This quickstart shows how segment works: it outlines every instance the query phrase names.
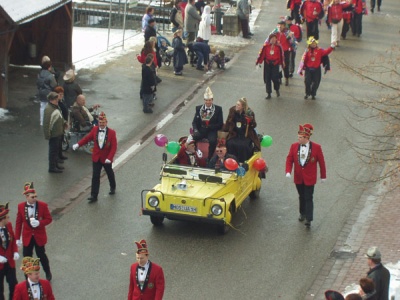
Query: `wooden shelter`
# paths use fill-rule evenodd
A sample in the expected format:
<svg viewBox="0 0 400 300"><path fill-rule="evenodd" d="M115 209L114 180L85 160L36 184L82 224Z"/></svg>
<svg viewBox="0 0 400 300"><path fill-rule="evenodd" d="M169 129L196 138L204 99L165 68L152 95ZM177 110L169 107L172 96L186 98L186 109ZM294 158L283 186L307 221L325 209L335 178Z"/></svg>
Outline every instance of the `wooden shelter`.
<svg viewBox="0 0 400 300"><path fill-rule="evenodd" d="M8 74L9 64L20 65L40 65L42 57L45 55L49 56L54 66L64 70L66 65L72 66L72 32L73 26L72 5L71 0L0 0L0 108L6 108L7 104L8 90Z"/></svg>

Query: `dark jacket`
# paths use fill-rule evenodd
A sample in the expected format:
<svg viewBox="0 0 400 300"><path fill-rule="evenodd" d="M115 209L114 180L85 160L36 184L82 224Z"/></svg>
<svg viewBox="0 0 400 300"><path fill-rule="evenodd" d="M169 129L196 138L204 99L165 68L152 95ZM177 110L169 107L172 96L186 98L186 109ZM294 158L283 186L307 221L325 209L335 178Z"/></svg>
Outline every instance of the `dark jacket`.
<svg viewBox="0 0 400 300"><path fill-rule="evenodd" d="M77 97L77 96L82 94L82 90L78 83L77 83L74 81L70 82L65 82L63 86L64 90L64 98L66 107L69 108L73 105Z"/></svg>
<svg viewBox="0 0 400 300"><path fill-rule="evenodd" d="M57 85L57 83L54 74L50 72L50 71L46 69L42 69L39 73L37 79L37 84L39 100L42 102L46 102L48 101L47 96Z"/></svg>
<svg viewBox="0 0 400 300"><path fill-rule="evenodd" d="M209 124L205 124L200 114L200 111L203 105L198 105L200 106L196 106L196 110L194 118L192 122L192 126L194 131L198 131L202 133L204 133L210 131L214 131L216 132L222 129L223 125L223 114L221 106L215 105L214 104L215 109L214 114L210 119L208 123Z"/></svg>
<svg viewBox="0 0 400 300"><path fill-rule="evenodd" d="M203 53L204 64L207 64L209 60L210 48L210 46L204 42L197 42L193 43L193 49L196 53L199 57L199 54L197 54L199 51L202 55Z"/></svg>
<svg viewBox="0 0 400 300"><path fill-rule="evenodd" d="M142 67L142 83L141 92L144 94L153 94L156 83L153 71L150 67L145 64L143 64Z"/></svg>
<svg viewBox="0 0 400 300"><path fill-rule="evenodd" d="M174 60L174 66L175 68L182 67L186 64L188 63L188 61L183 42L181 38L177 36L173 39L172 46L174 48L174 52L173 56Z"/></svg>
<svg viewBox="0 0 400 300"><path fill-rule="evenodd" d="M151 38L149 37L155 36L156 38L156 30L155 28L150 26L146 26L146 30L145 28L144 34L145 42L149 40Z"/></svg>
<svg viewBox="0 0 400 300"><path fill-rule="evenodd" d="M368 271L367 276L369 278L373 280L375 285L376 296L376 300L389 300L389 289L390 277L390 273L382 264L378 264L378 265Z"/></svg>
<svg viewBox="0 0 400 300"><path fill-rule="evenodd" d="M64 124L65 122L61 112L61 110L58 105L55 105L49 102L46 106L44 113L43 127L44 135L45 139L48 140L51 138L63 136L64 132Z"/></svg>
<svg viewBox="0 0 400 300"><path fill-rule="evenodd" d="M214 155L210 160L208 163L207 167L210 168L215 169L218 158L219 158L218 155ZM228 153L224 156L223 161L225 162L226 159L231 158L237 161L238 163L238 160L236 156L231 154L228 154ZM226 168L224 163L222 163L221 164L219 169L222 171L229 171Z"/></svg>

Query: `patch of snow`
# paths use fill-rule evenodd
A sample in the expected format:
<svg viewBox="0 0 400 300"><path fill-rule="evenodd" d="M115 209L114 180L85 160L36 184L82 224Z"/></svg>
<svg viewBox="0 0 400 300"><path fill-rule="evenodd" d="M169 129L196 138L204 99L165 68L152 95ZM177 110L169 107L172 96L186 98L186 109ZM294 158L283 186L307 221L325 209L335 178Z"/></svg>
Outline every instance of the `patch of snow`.
<svg viewBox="0 0 400 300"><path fill-rule="evenodd" d="M9 111L6 109L0 108L0 122L12 119L12 116L8 115Z"/></svg>

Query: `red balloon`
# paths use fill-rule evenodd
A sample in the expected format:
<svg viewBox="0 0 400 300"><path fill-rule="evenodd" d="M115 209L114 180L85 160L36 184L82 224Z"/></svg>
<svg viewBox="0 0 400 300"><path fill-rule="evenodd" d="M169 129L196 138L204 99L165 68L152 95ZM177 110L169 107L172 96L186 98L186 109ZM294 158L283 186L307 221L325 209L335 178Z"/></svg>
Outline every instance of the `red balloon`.
<svg viewBox="0 0 400 300"><path fill-rule="evenodd" d="M257 171L261 171L265 170L266 166L266 163L264 159L260 158L259 158L254 161L253 166Z"/></svg>
<svg viewBox="0 0 400 300"><path fill-rule="evenodd" d="M229 158L225 160L224 164L227 170L233 171L237 169L238 167L238 163L236 162L237 161L231 158Z"/></svg>

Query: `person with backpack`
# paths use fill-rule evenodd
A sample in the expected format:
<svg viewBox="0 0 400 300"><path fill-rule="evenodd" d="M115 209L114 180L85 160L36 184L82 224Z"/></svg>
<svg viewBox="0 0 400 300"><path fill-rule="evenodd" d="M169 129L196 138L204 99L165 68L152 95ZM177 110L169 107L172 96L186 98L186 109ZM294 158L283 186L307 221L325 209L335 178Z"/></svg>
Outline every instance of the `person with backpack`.
<svg viewBox="0 0 400 300"><path fill-rule="evenodd" d="M289 77L292 78L295 71L295 66L296 50L296 45L302 41L302 29L300 25L298 23L294 24L291 22L295 19L291 16L287 16L285 19L287 28L292 32L295 38L295 43L291 49L289 59Z"/></svg>
<svg viewBox="0 0 400 300"><path fill-rule="evenodd" d="M180 8L180 1L178 0L176 0L174 3L173 7L170 12L170 20L173 26L171 30L172 30L173 33L177 31L175 30L181 29L183 28L183 24L184 25L182 12Z"/></svg>

